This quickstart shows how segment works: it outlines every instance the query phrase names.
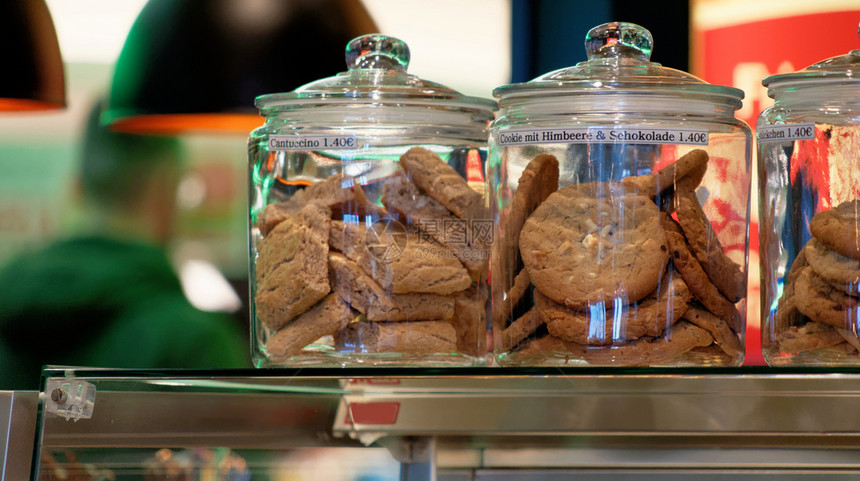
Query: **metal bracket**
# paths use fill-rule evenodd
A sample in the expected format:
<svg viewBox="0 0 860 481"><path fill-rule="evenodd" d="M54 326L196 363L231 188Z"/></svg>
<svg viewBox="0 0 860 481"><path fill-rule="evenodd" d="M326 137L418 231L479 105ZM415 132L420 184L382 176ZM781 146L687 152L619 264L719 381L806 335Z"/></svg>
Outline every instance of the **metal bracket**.
<svg viewBox="0 0 860 481"><path fill-rule="evenodd" d="M391 455L401 463L400 481L436 481L436 443L435 438L428 436L404 436L402 437L387 437L380 439L379 444L388 449Z"/></svg>
<svg viewBox="0 0 860 481"><path fill-rule="evenodd" d="M76 422L81 419L91 419L95 401L96 389L94 385L85 381L74 379L48 378L43 398L47 412L63 417L68 421L72 419Z"/></svg>

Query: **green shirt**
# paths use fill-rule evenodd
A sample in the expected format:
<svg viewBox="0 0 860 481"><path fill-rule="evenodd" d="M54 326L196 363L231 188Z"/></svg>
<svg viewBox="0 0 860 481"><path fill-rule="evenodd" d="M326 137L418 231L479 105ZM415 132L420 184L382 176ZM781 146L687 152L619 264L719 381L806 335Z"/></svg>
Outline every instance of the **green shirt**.
<svg viewBox="0 0 860 481"><path fill-rule="evenodd" d="M47 364L88 367L139 368L218 368L251 367L248 331L227 315L201 311L192 306L184 296L179 279L163 251L153 246L97 237L85 237L57 242L40 251L26 254L15 259L0 271L0 390L38 389L42 366Z"/></svg>

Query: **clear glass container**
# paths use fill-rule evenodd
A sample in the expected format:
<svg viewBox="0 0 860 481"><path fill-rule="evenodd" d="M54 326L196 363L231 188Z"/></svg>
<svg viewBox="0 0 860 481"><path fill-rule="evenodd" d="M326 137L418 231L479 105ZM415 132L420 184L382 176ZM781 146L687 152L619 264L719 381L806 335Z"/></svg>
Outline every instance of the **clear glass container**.
<svg viewBox="0 0 860 481"><path fill-rule="evenodd" d="M494 91L500 110L490 128L488 186L496 232L491 266L492 316L495 358L501 366L558 365L609 366L732 366L743 362L750 188L751 130L734 115L742 104L742 90L709 84L689 74L649 61L653 43L650 33L640 25L610 22L591 29L585 39L588 61L549 73L528 82L503 86Z"/></svg>
<svg viewBox="0 0 860 481"><path fill-rule="evenodd" d="M492 100L465 96L449 88L408 74L409 48L397 38L376 34L355 38L346 47L347 71L306 85L292 92L263 95L255 100L266 123L251 133L249 140L249 240L253 360L258 367L292 365L472 365L487 362L488 261L492 230L484 195L487 129L496 105Z"/></svg>
<svg viewBox="0 0 860 481"><path fill-rule="evenodd" d="M860 76L860 49L846 54L824 60L797 72L767 77L762 80L775 104L762 112L757 122L760 211L762 350L768 365L860 365L860 341L858 337L858 317L860 269Z"/></svg>

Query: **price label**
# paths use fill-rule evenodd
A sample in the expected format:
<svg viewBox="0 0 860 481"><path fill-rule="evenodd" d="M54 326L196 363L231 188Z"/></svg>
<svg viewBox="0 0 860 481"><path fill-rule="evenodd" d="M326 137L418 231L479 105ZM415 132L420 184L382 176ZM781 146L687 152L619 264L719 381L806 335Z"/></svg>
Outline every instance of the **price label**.
<svg viewBox="0 0 860 481"><path fill-rule="evenodd" d="M538 129L525 129L509 130L499 133L498 138L499 144L503 146L537 144L562 143L587 143L674 144L708 145L710 133L706 130L679 128L656 128L649 126L626 126L624 127L589 127Z"/></svg>
<svg viewBox="0 0 860 481"><path fill-rule="evenodd" d="M359 147L356 135L271 135L268 140L268 145L269 151L303 151L326 150L355 149Z"/></svg>
<svg viewBox="0 0 860 481"><path fill-rule="evenodd" d="M763 127L757 128L757 138L760 143L779 142L792 142L796 140L809 140L814 139L815 127L815 123L794 123Z"/></svg>

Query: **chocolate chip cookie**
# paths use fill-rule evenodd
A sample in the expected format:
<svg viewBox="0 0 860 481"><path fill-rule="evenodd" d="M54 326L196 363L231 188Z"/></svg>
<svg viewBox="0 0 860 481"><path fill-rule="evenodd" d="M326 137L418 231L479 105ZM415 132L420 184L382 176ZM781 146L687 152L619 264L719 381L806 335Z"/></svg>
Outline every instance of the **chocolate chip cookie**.
<svg viewBox="0 0 860 481"><path fill-rule="evenodd" d="M831 249L817 239L813 237L802 250L809 264L818 275L844 292L852 292L851 285L856 287L860 279L860 260L843 255Z"/></svg>
<svg viewBox="0 0 860 481"><path fill-rule="evenodd" d="M500 333L501 344L499 347L501 351L509 351L515 346L537 330L537 329L543 322L542 318L538 315L535 306L522 316L514 321Z"/></svg>
<svg viewBox="0 0 860 481"><path fill-rule="evenodd" d="M492 311L492 317L494 329L500 332L511 319L514 314L514 310L517 305L523 298L531 287L528 271L524 269L514 278L513 284L509 290L502 295L501 301L494 297L494 308ZM498 295L497 291L494 288L494 296Z"/></svg>
<svg viewBox="0 0 860 481"><path fill-rule="evenodd" d="M733 358L742 358L744 352L744 348L735 332L719 317L704 309L694 306L690 306L683 315L684 319L706 330L713 336L715 341L724 352Z"/></svg>
<svg viewBox="0 0 860 481"><path fill-rule="evenodd" d="M858 321L858 306L860 306L860 299L847 295L836 289L814 271L811 265L802 270L795 284L795 293L794 297L797 309L806 316L815 321L822 322L838 328L851 329Z"/></svg>
<svg viewBox="0 0 860 481"><path fill-rule="evenodd" d="M589 349L585 351L584 358L589 364L607 366L613 365L622 366L643 366L656 365L668 363L696 347L704 347L713 343L714 339L708 331L683 320L670 327L664 336L657 338L643 338L626 344L600 349Z"/></svg>
<svg viewBox="0 0 860 481"><path fill-rule="evenodd" d="M521 229L526 220L531 214L545 199L558 190L559 168L558 160L554 156L547 154L540 154L529 162L519 178L517 189L514 193L508 215L502 227L502 237L499 241L502 245L498 253L504 274L497 276L497 279L513 279L519 262L519 254L518 243ZM501 286L506 292L511 286L511 282L506 282Z"/></svg>
<svg viewBox="0 0 860 481"><path fill-rule="evenodd" d="M727 256L720 242L699 202L695 192L695 186L690 179L686 178L678 182L675 191L675 208L679 223L694 255L712 282L724 296L732 302L736 302L746 295L746 280L745 273L740 265Z"/></svg>
<svg viewBox="0 0 860 481"><path fill-rule="evenodd" d="M836 330L833 326L823 323L813 321L800 326L792 326L779 333L776 340L780 352L792 354L835 346L843 342L843 338Z"/></svg>
<svg viewBox="0 0 860 481"><path fill-rule="evenodd" d="M631 305L620 305L616 307L611 303L593 303L587 311L579 311L566 308L552 301L538 291L534 293L536 307L550 334L563 340L589 346L604 346L634 340L644 336L659 336L679 319L687 309L692 295L680 275L670 268L662 278L658 289L646 298Z"/></svg>
<svg viewBox="0 0 860 481"><path fill-rule="evenodd" d="M681 180L686 178L691 185L696 186L700 183L706 172L709 158L707 152L701 149L695 149L682 156L677 160L661 169L656 173L622 178L619 182L633 188L641 195L655 196L674 186Z"/></svg>
<svg viewBox="0 0 860 481"><path fill-rule="evenodd" d="M671 250L672 263L684 279L694 297L698 299L708 310L721 318L736 332L740 332L744 322L733 302L723 296L702 268L691 251L686 239L683 234L680 225L663 212L661 218L661 225Z"/></svg>
<svg viewBox="0 0 860 481"><path fill-rule="evenodd" d="M660 227L658 208L650 198L618 192L610 183L581 189L576 185L565 187L550 195L527 219L520 234L520 250L524 265L533 284L547 297L570 308L586 309L589 304L621 298L629 304L640 300L655 290L667 264L668 254L665 237Z"/></svg>
<svg viewBox="0 0 860 481"><path fill-rule="evenodd" d="M833 208L814 215L810 222L810 230L813 236L829 248L844 256L860 260L860 200L853 200L844 202Z"/></svg>

